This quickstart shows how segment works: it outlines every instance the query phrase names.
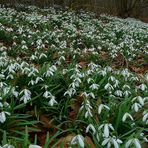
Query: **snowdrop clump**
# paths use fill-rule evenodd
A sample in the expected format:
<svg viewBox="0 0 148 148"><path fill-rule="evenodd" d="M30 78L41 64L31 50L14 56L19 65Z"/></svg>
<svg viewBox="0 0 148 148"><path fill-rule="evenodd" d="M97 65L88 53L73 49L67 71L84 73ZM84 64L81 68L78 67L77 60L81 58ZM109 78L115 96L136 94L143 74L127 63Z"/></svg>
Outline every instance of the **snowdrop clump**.
<svg viewBox="0 0 148 148"><path fill-rule="evenodd" d="M147 141L147 135L146 135L148 120L148 75L145 71L142 76L133 71L132 66L137 66L138 62L145 61L140 65L145 65L148 55L148 24L135 20L122 19L101 15L98 19L94 14L83 12L78 14L73 11L67 11L57 10L50 8L46 10L33 7L26 7L22 10L9 8L0 8L0 128L0 143L1 147L18 147L17 144L24 145L23 141L27 141L26 144L29 148L40 148L40 146L32 143L29 138L29 136L24 138L24 135L32 134L35 141L39 141L41 132L44 128L52 137L48 136L50 144L58 141L57 137L61 137L70 133L76 133L68 144L72 146L77 146L84 147L87 145L86 136L89 136L96 147L109 147L107 148L132 147L141 148ZM48 124L55 124L53 130ZM46 125L40 129L40 124ZM6 138L6 143L1 143Z"/></svg>

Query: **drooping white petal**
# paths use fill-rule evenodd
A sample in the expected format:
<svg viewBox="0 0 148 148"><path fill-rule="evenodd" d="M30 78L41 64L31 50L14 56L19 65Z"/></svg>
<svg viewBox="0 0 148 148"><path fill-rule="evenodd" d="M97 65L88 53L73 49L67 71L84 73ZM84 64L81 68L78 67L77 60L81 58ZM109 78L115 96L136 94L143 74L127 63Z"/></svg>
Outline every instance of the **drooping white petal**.
<svg viewBox="0 0 148 148"><path fill-rule="evenodd" d="M109 137L109 129L108 124L105 124L104 127L104 135L105 137Z"/></svg>
<svg viewBox="0 0 148 148"><path fill-rule="evenodd" d="M135 144L136 148L141 148L141 147L140 143L138 139L134 139L133 143Z"/></svg>
<svg viewBox="0 0 148 148"><path fill-rule="evenodd" d="M129 148L129 147L131 144L133 140L134 139L132 139L128 140L129 141L125 144L125 148Z"/></svg>

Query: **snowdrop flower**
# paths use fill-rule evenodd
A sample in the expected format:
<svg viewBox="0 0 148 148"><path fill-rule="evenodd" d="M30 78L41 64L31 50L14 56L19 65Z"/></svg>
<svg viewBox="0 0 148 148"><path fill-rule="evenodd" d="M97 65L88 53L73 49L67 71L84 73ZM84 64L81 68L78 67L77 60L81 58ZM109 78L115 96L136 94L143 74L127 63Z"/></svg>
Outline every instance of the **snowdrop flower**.
<svg viewBox="0 0 148 148"><path fill-rule="evenodd" d="M50 86L44 84L42 88L40 89L43 89L48 90L46 89Z"/></svg>
<svg viewBox="0 0 148 148"><path fill-rule="evenodd" d="M130 81L139 81L139 78L137 77L132 77L131 76Z"/></svg>
<svg viewBox="0 0 148 148"><path fill-rule="evenodd" d="M18 91L15 90L15 88L12 89L12 94L17 98L19 94Z"/></svg>
<svg viewBox="0 0 148 148"><path fill-rule="evenodd" d="M3 111L1 112L0 113L0 122L3 123L6 121L6 114L9 115L11 114L8 112Z"/></svg>
<svg viewBox="0 0 148 148"><path fill-rule="evenodd" d="M78 87L79 87L79 83L78 82L74 82L70 84L69 87L73 87L71 88L75 89Z"/></svg>
<svg viewBox="0 0 148 148"><path fill-rule="evenodd" d="M84 108L86 110L85 114L85 118L92 117L93 116L91 110L92 110L92 106L90 104L89 100L85 100L87 101L83 102L81 107L79 111L79 112L83 110Z"/></svg>
<svg viewBox="0 0 148 148"><path fill-rule="evenodd" d="M116 96L122 97L123 92L120 90L116 90L115 93Z"/></svg>
<svg viewBox="0 0 148 148"><path fill-rule="evenodd" d="M25 50L29 49L28 48L27 45L22 45L22 49Z"/></svg>
<svg viewBox="0 0 148 148"><path fill-rule="evenodd" d="M131 94L131 92L127 90L126 91L125 90L123 94L126 98L127 97Z"/></svg>
<svg viewBox="0 0 148 148"><path fill-rule="evenodd" d="M107 148L110 148L113 144L114 146L114 148L119 148L120 146L120 144L124 143L119 139L118 139L114 136L112 137L105 138L103 142L102 141L102 146L108 145L107 146Z"/></svg>
<svg viewBox="0 0 148 148"><path fill-rule="evenodd" d="M5 145L1 147L0 145L0 148L16 148L14 146L7 144L5 144Z"/></svg>
<svg viewBox="0 0 148 148"><path fill-rule="evenodd" d="M101 130L103 127L104 129L104 135L106 138L109 137L109 130L110 128L113 132L114 130L114 129L112 125L107 123L105 124L100 125L98 129Z"/></svg>
<svg viewBox="0 0 148 148"><path fill-rule="evenodd" d="M35 85L36 83L36 82L32 80L30 81L29 81L28 85Z"/></svg>
<svg viewBox="0 0 148 148"><path fill-rule="evenodd" d="M47 58L47 55L43 53L41 53L39 57L39 59L44 58L42 57Z"/></svg>
<svg viewBox="0 0 148 148"><path fill-rule="evenodd" d="M82 135L78 135L74 137L73 138L71 142L72 146L73 145L79 144L80 146L80 147L84 148L85 144L84 143L84 137Z"/></svg>
<svg viewBox="0 0 148 148"><path fill-rule="evenodd" d="M137 148L142 148L139 140L140 139L135 138L128 140L129 141L125 144L125 148L129 148L133 145Z"/></svg>
<svg viewBox="0 0 148 148"><path fill-rule="evenodd" d="M52 95L49 91L45 91L43 95L43 97L48 98L50 98L51 95L52 97Z"/></svg>
<svg viewBox="0 0 148 148"><path fill-rule="evenodd" d="M36 55L32 55L31 58L31 60L35 60L38 59Z"/></svg>
<svg viewBox="0 0 148 148"><path fill-rule="evenodd" d="M130 89L130 86L126 84L123 86L123 89Z"/></svg>
<svg viewBox="0 0 148 148"><path fill-rule="evenodd" d="M122 121L125 122L127 118L131 118L129 119L133 120L133 118L129 113L125 113L122 118Z"/></svg>
<svg viewBox="0 0 148 148"><path fill-rule="evenodd" d="M52 105L57 104L57 101L56 101L54 96L51 96L51 98L49 102L48 103L50 106L54 106Z"/></svg>
<svg viewBox="0 0 148 148"><path fill-rule="evenodd" d="M92 84L89 88L93 90L98 90L99 86L98 84Z"/></svg>
<svg viewBox="0 0 148 148"><path fill-rule="evenodd" d="M135 103L132 105L132 109L136 112L138 112L141 107L142 109L142 107L139 103Z"/></svg>
<svg viewBox="0 0 148 148"><path fill-rule="evenodd" d="M23 95L22 94L24 95L20 98L21 102L23 100L26 105L27 101L31 99L31 92L27 89L25 89L21 91L19 95Z"/></svg>
<svg viewBox="0 0 148 148"><path fill-rule="evenodd" d="M110 109L107 105L101 104L100 104L98 108L98 114L101 114L103 108L104 109L110 110Z"/></svg>
<svg viewBox="0 0 148 148"><path fill-rule="evenodd" d="M74 88L71 88L67 90L64 94L64 96L69 95L69 97L73 97L71 96L73 95L77 92L76 91Z"/></svg>
<svg viewBox="0 0 148 148"><path fill-rule="evenodd" d="M138 86L138 90L139 89L143 91L147 90L147 86L144 84L142 84Z"/></svg>
<svg viewBox="0 0 148 148"><path fill-rule="evenodd" d="M94 81L92 78L88 78L87 81L88 85L89 84Z"/></svg>
<svg viewBox="0 0 148 148"><path fill-rule="evenodd" d="M41 146L37 145L30 144L29 147L30 148L43 148Z"/></svg>
<svg viewBox="0 0 148 148"><path fill-rule="evenodd" d="M92 93L87 94L94 99L95 99L95 97L94 93L90 92Z"/></svg>
<svg viewBox="0 0 148 148"><path fill-rule="evenodd" d="M86 129L86 133L88 133L90 129L93 131L93 135L95 135L96 131L95 127L91 124L89 124Z"/></svg>
<svg viewBox="0 0 148 148"><path fill-rule="evenodd" d="M118 87L120 82L117 80L115 80L114 83L113 87L114 85L114 88Z"/></svg>
<svg viewBox="0 0 148 148"><path fill-rule="evenodd" d="M35 81L36 85L39 81L44 81L41 77L37 77Z"/></svg>
<svg viewBox="0 0 148 148"><path fill-rule="evenodd" d="M143 107L144 103L144 99L140 96L136 96L138 97L134 97L132 100L133 103L136 99Z"/></svg>
<svg viewBox="0 0 148 148"><path fill-rule="evenodd" d="M143 114L143 116L142 121L146 123L147 125L148 123L148 112L144 111Z"/></svg>
<svg viewBox="0 0 148 148"><path fill-rule="evenodd" d="M113 76L111 76L107 79L110 80L113 82L117 79Z"/></svg>
<svg viewBox="0 0 148 148"><path fill-rule="evenodd" d="M103 76L107 75L107 72L104 70L102 70L98 73Z"/></svg>
<svg viewBox="0 0 148 148"><path fill-rule="evenodd" d="M14 76L11 74L9 74L6 78L7 81L10 77L10 79L14 79Z"/></svg>
<svg viewBox="0 0 148 148"><path fill-rule="evenodd" d="M46 77L53 76L53 74L57 69L55 65L52 65L52 66L48 68L48 69L43 75Z"/></svg>
<svg viewBox="0 0 148 148"><path fill-rule="evenodd" d="M114 90L113 86L109 83L107 83L104 88L109 91Z"/></svg>

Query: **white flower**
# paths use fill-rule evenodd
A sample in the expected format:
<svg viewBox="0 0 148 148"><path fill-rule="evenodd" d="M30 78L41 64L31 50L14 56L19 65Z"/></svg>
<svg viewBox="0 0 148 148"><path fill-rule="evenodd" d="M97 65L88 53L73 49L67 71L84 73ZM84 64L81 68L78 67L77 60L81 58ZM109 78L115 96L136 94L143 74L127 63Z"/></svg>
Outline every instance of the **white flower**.
<svg viewBox="0 0 148 148"><path fill-rule="evenodd" d="M98 84L92 84L89 88L93 90L98 90L99 86Z"/></svg>
<svg viewBox="0 0 148 148"><path fill-rule="evenodd" d="M72 145L79 144L80 146L80 147L84 148L85 144L84 143L84 137L82 135L78 135L74 137L71 142Z"/></svg>
<svg viewBox="0 0 148 148"><path fill-rule="evenodd" d="M41 77L37 77L35 81L36 85L39 81L44 81Z"/></svg>
<svg viewBox="0 0 148 148"><path fill-rule="evenodd" d="M146 123L147 125L148 123L148 112L143 112L143 116L142 121Z"/></svg>
<svg viewBox="0 0 148 148"><path fill-rule="evenodd" d="M41 146L37 145L30 144L29 147L30 148L43 148Z"/></svg>
<svg viewBox="0 0 148 148"><path fill-rule="evenodd" d="M6 121L6 114L9 115L11 114L8 112L2 111L0 114L0 122L3 123Z"/></svg>
<svg viewBox="0 0 148 148"><path fill-rule="evenodd" d="M113 86L109 83L107 83L104 88L109 91L114 90Z"/></svg>
<svg viewBox="0 0 148 148"><path fill-rule="evenodd" d="M122 121L125 122L127 118L131 118L129 119L133 120L133 118L129 113L125 113L123 117L122 116Z"/></svg>
<svg viewBox="0 0 148 148"><path fill-rule="evenodd" d="M51 96L51 98L49 102L48 103L50 106L54 106L52 105L57 104L57 101L56 101L54 96Z"/></svg>
<svg viewBox="0 0 148 148"><path fill-rule="evenodd" d="M116 90L115 93L116 96L122 97L123 92L120 90Z"/></svg>
<svg viewBox="0 0 148 148"><path fill-rule="evenodd" d="M107 148L110 148L112 144L113 146L114 144L114 148L119 148L120 146L121 143L122 145L122 141L119 139L118 139L114 136L112 137L105 138L103 142L102 141L102 146L108 145L107 146Z"/></svg>
<svg viewBox="0 0 148 148"><path fill-rule="evenodd" d="M141 107L142 109L142 107L139 103L135 103L132 105L132 109L136 112L138 112Z"/></svg>
<svg viewBox="0 0 148 148"><path fill-rule="evenodd" d="M88 85L89 84L94 81L92 78L88 78L87 81Z"/></svg>
<svg viewBox="0 0 148 148"><path fill-rule="evenodd" d="M125 91L124 91L123 95L127 97L129 96L130 93L131 95L131 92L127 90Z"/></svg>
<svg viewBox="0 0 148 148"><path fill-rule="evenodd" d="M139 89L143 91L147 90L147 86L144 84L142 84L138 86Z"/></svg>
<svg viewBox="0 0 148 148"><path fill-rule="evenodd" d="M42 57L47 58L47 55L43 53L41 53L39 57L39 59L44 58Z"/></svg>
<svg viewBox="0 0 148 148"><path fill-rule="evenodd" d="M143 107L144 103L144 99L140 96L138 96L134 98L133 97L132 101L133 103L136 99Z"/></svg>
<svg viewBox="0 0 148 148"><path fill-rule="evenodd" d="M107 123L108 124L103 124L99 126L99 130L103 128L104 126L104 133L103 131L104 135L103 136L107 137L105 138L109 137L109 129L113 130L114 132L114 129L112 125Z"/></svg>
<svg viewBox="0 0 148 148"><path fill-rule="evenodd" d="M1 147L0 145L0 148L16 148L14 146L7 144L5 144L5 145Z"/></svg>
<svg viewBox="0 0 148 148"><path fill-rule="evenodd" d="M125 144L125 148L127 148L132 147L130 146L134 144L136 148L141 148L141 146L140 141L136 138L135 138L128 140L129 141Z"/></svg>
<svg viewBox="0 0 148 148"><path fill-rule="evenodd" d="M86 129L86 132L87 134L90 129L93 131L93 135L95 135L96 131L95 127L91 124L89 124Z"/></svg>
<svg viewBox="0 0 148 148"><path fill-rule="evenodd" d="M72 88L68 89L64 94L64 96L69 95L69 97L70 97L76 93L76 89Z"/></svg>
<svg viewBox="0 0 148 148"><path fill-rule="evenodd" d="M87 94L94 99L95 99L95 97L94 93L90 92L92 93Z"/></svg>
<svg viewBox="0 0 148 148"><path fill-rule="evenodd" d="M50 98L51 95L52 97L52 95L49 91L45 91L43 95L43 97L48 98Z"/></svg>
<svg viewBox="0 0 148 148"><path fill-rule="evenodd" d="M101 114L102 109L105 109L110 110L110 109L107 105L101 104L100 104L98 108L98 114Z"/></svg>
<svg viewBox="0 0 148 148"><path fill-rule="evenodd" d="M19 95L23 95L22 94L24 95L20 98L21 102L23 100L26 105L27 101L31 99L31 92L27 89L25 89L21 91Z"/></svg>

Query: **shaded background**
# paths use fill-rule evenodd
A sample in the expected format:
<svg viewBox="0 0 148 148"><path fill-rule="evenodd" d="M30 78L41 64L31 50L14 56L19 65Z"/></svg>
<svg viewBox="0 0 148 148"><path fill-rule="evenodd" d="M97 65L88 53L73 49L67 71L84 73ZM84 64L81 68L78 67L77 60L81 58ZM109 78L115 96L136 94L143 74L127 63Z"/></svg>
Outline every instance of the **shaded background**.
<svg viewBox="0 0 148 148"><path fill-rule="evenodd" d="M130 17L138 18L144 21L148 22L148 0L0 0L0 4L3 5L14 7L15 7L21 4L28 5L34 5L38 6L42 8L47 8L51 6L59 8L61 7L64 8L68 7L71 9L78 10L83 9L88 11L92 11L99 15L99 14L104 13L110 14L111 15L115 15L123 18Z"/></svg>

